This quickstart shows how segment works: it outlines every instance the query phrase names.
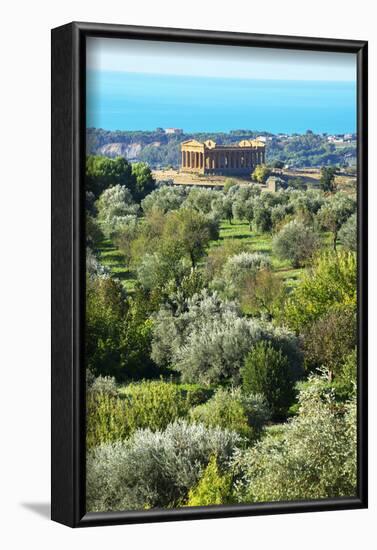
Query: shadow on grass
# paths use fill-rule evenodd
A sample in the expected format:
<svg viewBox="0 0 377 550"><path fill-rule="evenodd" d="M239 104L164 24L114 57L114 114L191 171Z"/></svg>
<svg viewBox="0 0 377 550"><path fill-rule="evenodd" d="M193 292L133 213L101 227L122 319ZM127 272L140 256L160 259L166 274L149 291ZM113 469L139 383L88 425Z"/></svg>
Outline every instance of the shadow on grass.
<svg viewBox="0 0 377 550"><path fill-rule="evenodd" d="M113 271L113 276L118 279L123 281L126 280L132 280L136 279L135 275L133 272L125 270L120 270L118 271Z"/></svg>
<svg viewBox="0 0 377 550"><path fill-rule="evenodd" d="M110 263L115 264L124 263L124 257L121 253L113 251L115 252L113 253L102 253L101 258L102 256L103 261L106 261L109 265Z"/></svg>
<svg viewBox="0 0 377 550"><path fill-rule="evenodd" d="M237 234L231 233L228 235L220 235L219 239L217 240L226 240L233 239L237 240L242 239L249 239L251 240L255 238L252 234Z"/></svg>
<svg viewBox="0 0 377 550"><path fill-rule="evenodd" d="M98 248L101 250L115 250L115 248L112 242L108 240L104 240L99 243Z"/></svg>

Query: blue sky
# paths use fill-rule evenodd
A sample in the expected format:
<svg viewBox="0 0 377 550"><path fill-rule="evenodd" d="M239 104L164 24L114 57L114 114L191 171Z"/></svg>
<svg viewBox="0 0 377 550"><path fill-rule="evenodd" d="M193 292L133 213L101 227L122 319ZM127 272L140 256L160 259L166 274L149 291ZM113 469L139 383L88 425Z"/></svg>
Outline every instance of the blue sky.
<svg viewBox="0 0 377 550"><path fill-rule="evenodd" d="M119 39L87 38L87 125L114 130L144 130L170 126L182 127L187 131L228 131L235 128L245 128L281 132L304 131L308 129L338 133L356 130L356 56L352 54L194 44Z"/></svg>

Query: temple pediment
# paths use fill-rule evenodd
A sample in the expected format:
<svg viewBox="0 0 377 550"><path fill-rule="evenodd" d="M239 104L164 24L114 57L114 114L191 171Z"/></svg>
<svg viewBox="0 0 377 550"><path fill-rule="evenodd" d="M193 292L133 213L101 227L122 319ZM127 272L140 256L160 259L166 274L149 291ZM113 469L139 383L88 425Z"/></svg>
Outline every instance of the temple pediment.
<svg viewBox="0 0 377 550"><path fill-rule="evenodd" d="M251 147L252 145L252 141L250 140L241 140L238 145L240 146L238 147Z"/></svg>
<svg viewBox="0 0 377 550"><path fill-rule="evenodd" d="M182 142L181 145L190 146L203 146L203 143L200 142L194 139L190 139Z"/></svg>

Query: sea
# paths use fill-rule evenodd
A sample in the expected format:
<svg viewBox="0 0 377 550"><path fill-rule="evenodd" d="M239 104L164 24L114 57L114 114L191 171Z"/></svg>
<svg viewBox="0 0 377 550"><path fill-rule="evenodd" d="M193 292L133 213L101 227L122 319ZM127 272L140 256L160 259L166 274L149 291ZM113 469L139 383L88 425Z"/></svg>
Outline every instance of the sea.
<svg viewBox="0 0 377 550"><path fill-rule="evenodd" d="M303 133L310 129L316 133L340 134L356 132L356 82L348 81L274 80L258 80L235 78L222 78L98 71L90 70L87 74L86 92L87 96L87 126L112 130L140 130L145 131L169 127L182 128L186 133L197 132L225 132L241 129L279 133Z"/></svg>

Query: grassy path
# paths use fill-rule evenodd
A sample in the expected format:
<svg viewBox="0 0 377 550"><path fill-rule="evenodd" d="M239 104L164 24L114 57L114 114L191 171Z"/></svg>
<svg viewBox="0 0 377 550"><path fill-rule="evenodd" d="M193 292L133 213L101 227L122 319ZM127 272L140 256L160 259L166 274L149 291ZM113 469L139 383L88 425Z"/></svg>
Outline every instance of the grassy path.
<svg viewBox="0 0 377 550"><path fill-rule="evenodd" d="M98 248L99 252L100 262L110 270L113 276L121 281L125 289L130 293L134 291L136 280L134 273L127 267L124 256L115 246L110 239L104 239L100 244Z"/></svg>
<svg viewBox="0 0 377 550"><path fill-rule="evenodd" d="M275 257L272 250L272 235L266 233L262 234L251 231L247 222L235 220L232 224L226 221L222 221L220 227L220 236L218 241L213 241L210 246L212 248L220 246L228 239L234 239L240 242L251 252L259 252L268 255L271 259L272 267L277 277L281 278L287 286L291 287L297 284L305 271L305 268L293 269L289 261L282 261ZM99 248L100 260L103 265L109 268L113 276L121 281L127 292L132 293L134 290L136 281L135 274L127 267L125 259L123 255L109 239L105 239L100 244ZM331 234L323 234L323 241L326 246L331 246Z"/></svg>

